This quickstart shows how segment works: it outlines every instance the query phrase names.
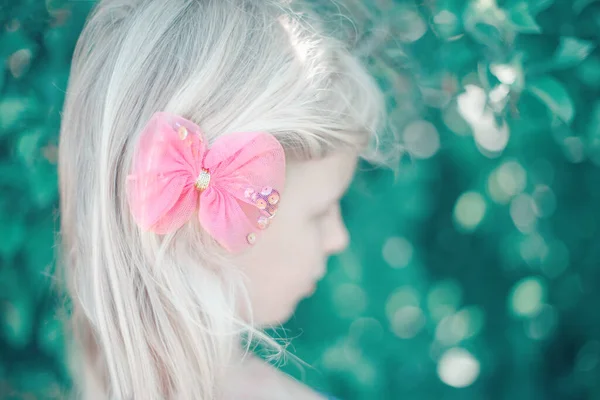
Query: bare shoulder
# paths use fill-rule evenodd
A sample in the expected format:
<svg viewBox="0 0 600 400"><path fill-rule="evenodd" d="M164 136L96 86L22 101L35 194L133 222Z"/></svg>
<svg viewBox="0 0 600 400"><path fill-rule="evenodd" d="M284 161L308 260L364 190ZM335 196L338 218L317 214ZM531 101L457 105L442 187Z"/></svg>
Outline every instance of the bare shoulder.
<svg viewBox="0 0 600 400"><path fill-rule="evenodd" d="M326 398L309 387L282 372L261 360L257 358L250 358L241 365L231 370L225 389L224 396L224 400L285 400L289 399L310 400L325 400Z"/></svg>

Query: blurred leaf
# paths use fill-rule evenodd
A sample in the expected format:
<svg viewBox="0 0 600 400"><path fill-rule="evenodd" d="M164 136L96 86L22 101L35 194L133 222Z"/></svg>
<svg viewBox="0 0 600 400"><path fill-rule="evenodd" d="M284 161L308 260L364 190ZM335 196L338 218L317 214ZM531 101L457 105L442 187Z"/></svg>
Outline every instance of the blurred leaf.
<svg viewBox="0 0 600 400"><path fill-rule="evenodd" d="M57 355L56 352L62 350L62 321L58 320L52 313L46 313L46 315L40 320L37 340L37 342L41 349L49 355Z"/></svg>
<svg viewBox="0 0 600 400"><path fill-rule="evenodd" d="M392 8L389 12L387 16L393 23L392 27L395 36L402 42L411 43L418 40L427 32L428 26L418 11L410 7L397 6Z"/></svg>
<svg viewBox="0 0 600 400"><path fill-rule="evenodd" d="M545 10L554 4L554 0L527 0L528 5L530 10L533 15L537 15L540 12Z"/></svg>
<svg viewBox="0 0 600 400"><path fill-rule="evenodd" d="M28 344L31 338L33 323L33 313L31 301L27 292L21 290L18 296L9 300L0 301L0 335L4 337L10 344L16 348L21 348Z"/></svg>
<svg viewBox="0 0 600 400"><path fill-rule="evenodd" d="M6 77L6 67L5 69L6 64L6 60L2 57L0 55L0 94L2 91L5 83Z"/></svg>
<svg viewBox="0 0 600 400"><path fill-rule="evenodd" d="M580 14L587 6L593 3L599 1L597 0L574 0L572 4L572 8L573 10L576 14Z"/></svg>
<svg viewBox="0 0 600 400"><path fill-rule="evenodd" d="M442 38L447 39L454 37L460 33L460 18L454 13L447 9L440 9L437 13L433 18L433 28L436 33Z"/></svg>
<svg viewBox="0 0 600 400"><path fill-rule="evenodd" d="M30 193L33 201L38 207L42 208L51 206L57 198L58 194L58 188L56 184L57 179L57 171L52 165L46 162L41 162L27 170L30 186L32 189Z"/></svg>
<svg viewBox="0 0 600 400"><path fill-rule="evenodd" d="M4 300L16 297L20 289L22 284L19 276L12 265L6 263L0 270L0 300Z"/></svg>
<svg viewBox="0 0 600 400"><path fill-rule="evenodd" d="M56 390L52 387L55 386L56 377L53 371L49 370L44 364L32 365L27 365L27 364L10 371L12 380L16 389L23 392L23 397L20 397L21 400L29 399L33 400L39 398L40 395L49 396L44 398L57 399L50 394Z"/></svg>
<svg viewBox="0 0 600 400"><path fill-rule="evenodd" d="M487 47L490 52L499 53L503 47L504 41L502 34L496 26L484 23L477 23L470 28L470 33L475 40L484 46Z"/></svg>
<svg viewBox="0 0 600 400"><path fill-rule="evenodd" d="M560 44L554 56L554 62L560 66L566 67L575 65L586 59L587 57L596 46L596 44L592 42L583 40L573 37L562 36L561 39Z"/></svg>
<svg viewBox="0 0 600 400"><path fill-rule="evenodd" d="M0 51L0 58L7 58L12 54L22 49L29 49L34 56L39 50L39 45L28 36L26 30L21 26L19 26L15 29L5 29L2 31Z"/></svg>
<svg viewBox="0 0 600 400"><path fill-rule="evenodd" d="M12 216L8 219L5 215L0 221L0 226L2 227L0 230L0 255L7 257L16 253L22 244L26 234L24 221L16 216Z"/></svg>
<svg viewBox="0 0 600 400"><path fill-rule="evenodd" d="M544 76L539 78L528 81L525 88L534 95L541 101L557 116L567 123L570 123L573 119L575 112L573 102L569 94L561 83L552 77L548 76Z"/></svg>
<svg viewBox="0 0 600 400"><path fill-rule="evenodd" d="M508 9L508 21L512 24L513 28L519 32L526 33L541 33L541 27L537 23L531 11L529 4L525 2L520 2Z"/></svg>
<svg viewBox="0 0 600 400"><path fill-rule="evenodd" d="M39 101L34 97L28 97L12 95L13 96L5 96L0 99L0 127L0 137L4 134L11 132L12 130L22 128L25 124L25 119L37 116L41 108Z"/></svg>
<svg viewBox="0 0 600 400"><path fill-rule="evenodd" d="M463 14L463 23L465 31L469 33L473 39L486 47L486 52L500 53L504 43L504 36L502 27L500 21L505 19L505 15L504 11L493 7L485 12L478 6L476 2L471 2L465 10Z"/></svg>
<svg viewBox="0 0 600 400"><path fill-rule="evenodd" d="M395 62L405 61L409 58L408 56L401 46L396 46L398 47L389 47L384 49L384 54L389 57L389 59Z"/></svg>
<svg viewBox="0 0 600 400"><path fill-rule="evenodd" d="M593 54L576 67L575 76L580 79L583 84L588 86L588 88L592 89L596 89L600 88L600 57Z"/></svg>
<svg viewBox="0 0 600 400"><path fill-rule="evenodd" d="M39 160L41 152L40 151L40 140L44 133L43 128L38 126L39 127L34 127L22 133L18 141L17 148L17 153L20 159L21 158L25 165L30 166Z"/></svg>

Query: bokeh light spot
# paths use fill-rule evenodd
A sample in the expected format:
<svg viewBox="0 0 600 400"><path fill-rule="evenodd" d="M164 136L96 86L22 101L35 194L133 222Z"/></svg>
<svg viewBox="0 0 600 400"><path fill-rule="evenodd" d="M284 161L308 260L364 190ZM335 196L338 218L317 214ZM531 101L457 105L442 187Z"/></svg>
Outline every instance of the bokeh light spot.
<svg viewBox="0 0 600 400"><path fill-rule="evenodd" d="M515 315L523 317L531 317L538 313L542 306L545 299L545 287L542 281L537 277L527 277L516 283L513 287L511 295L509 296L510 302L510 308Z"/></svg>
<svg viewBox="0 0 600 400"><path fill-rule="evenodd" d="M353 318L361 314L366 309L367 301L367 297L363 289L358 285L350 283L344 283L335 287L333 294L333 302L337 311L341 317L349 318Z"/></svg>
<svg viewBox="0 0 600 400"><path fill-rule="evenodd" d="M470 124L475 124L483 117L485 109L486 99L486 93L481 87L469 84L464 86L465 92L461 93L457 98L458 110L461 116Z"/></svg>
<svg viewBox="0 0 600 400"><path fill-rule="evenodd" d="M490 101L496 105L502 107L506 101L509 94L510 90L509 86L504 84L500 84L493 89L489 94Z"/></svg>
<svg viewBox="0 0 600 400"><path fill-rule="evenodd" d="M481 309L473 306L465 308L451 315L444 317L437 325L435 333L436 340L441 344L445 346L452 346L457 344L461 341L474 336L480 332L483 325L483 313Z"/></svg>
<svg viewBox="0 0 600 400"><path fill-rule="evenodd" d="M437 24L454 24L458 22L458 19L455 14L447 10L443 10L441 11L435 15L433 21Z"/></svg>
<svg viewBox="0 0 600 400"><path fill-rule="evenodd" d="M486 156L497 156L507 145L509 137L509 129L507 124L503 122L499 124L492 110L486 106L488 97L484 90L480 87L475 85L465 85L465 92L461 93L457 98L459 112L471 127L476 143Z"/></svg>
<svg viewBox="0 0 600 400"><path fill-rule="evenodd" d="M436 127L430 122L422 120L417 120L407 125L403 132L403 142L407 149L415 158L426 159L431 157L440 149L440 139Z"/></svg>
<svg viewBox="0 0 600 400"><path fill-rule="evenodd" d="M492 153L499 153L508 145L509 135L508 125L504 123L498 127L493 116L491 115L486 115L477 125L473 126L473 132L477 143L482 149ZM485 154L490 157L494 157L499 154Z"/></svg>
<svg viewBox="0 0 600 400"><path fill-rule="evenodd" d="M383 337L383 327L381 323L376 319L371 317L361 317L352 322L349 329L349 336L356 341L374 343L380 342Z"/></svg>
<svg viewBox="0 0 600 400"><path fill-rule="evenodd" d="M590 340L579 350L575 364L575 369L584 372L590 371L597 367L600 363L600 342L596 340Z"/></svg>
<svg viewBox="0 0 600 400"><path fill-rule="evenodd" d="M541 269L545 275L551 278L555 278L561 275L567 268L570 262L570 255L569 250L563 241L555 240L549 244L549 250L541 265Z"/></svg>
<svg viewBox="0 0 600 400"><path fill-rule="evenodd" d="M442 356L438 363L437 372L442 382L450 386L458 388L463 388L469 386L478 378L480 371L480 363L472 354L465 350L460 348L453 348L446 351Z"/></svg>
<svg viewBox="0 0 600 400"><path fill-rule="evenodd" d="M470 231L475 230L482 220L486 212L486 204L484 198L478 192L466 192L461 195L457 201L454 210L454 220L459 227L465 230Z"/></svg>
<svg viewBox="0 0 600 400"><path fill-rule="evenodd" d="M497 180L500 188L506 196L511 197L521 193L525 188L527 181L527 176L525 170L520 163L511 160L503 163L497 170Z"/></svg>
<svg viewBox="0 0 600 400"><path fill-rule="evenodd" d="M402 286L404 287L397 288L388 298L386 302L386 314L387 318L391 321L397 310L401 308L406 306L410 306L419 307L420 302L419 297L419 293L413 288L409 286Z"/></svg>
<svg viewBox="0 0 600 400"><path fill-rule="evenodd" d="M32 52L29 48L24 48L18 50L11 55L8 60L8 65L12 75L16 78L20 78L29 70L33 56Z"/></svg>
<svg viewBox="0 0 600 400"><path fill-rule="evenodd" d="M394 16L394 26L398 28L398 36L401 41L406 42L414 42L420 39L427 31L427 25L419 13L402 7L398 11Z"/></svg>
<svg viewBox="0 0 600 400"><path fill-rule="evenodd" d="M448 346L456 344L466 337L468 329L468 322L466 314L460 314L456 313L445 317L438 323L435 333L436 340L442 344Z"/></svg>
<svg viewBox="0 0 600 400"><path fill-rule="evenodd" d="M585 148L582 139L579 137L569 137L564 139L563 144L563 150L566 158L573 163L579 163L585 160Z"/></svg>
<svg viewBox="0 0 600 400"><path fill-rule="evenodd" d="M510 213L515 227L524 233L532 233L535 228L537 220L537 217L535 213L535 205L532 197L526 194L521 194L512 199L510 206Z"/></svg>
<svg viewBox="0 0 600 400"><path fill-rule="evenodd" d="M360 353L356 347L356 346L344 340L341 340L328 348L323 354L321 360L324 368L335 370L344 369L350 365L360 361Z"/></svg>
<svg viewBox="0 0 600 400"><path fill-rule="evenodd" d="M391 321L392 331L400 338L407 339L414 337L423 327L425 325L426 319L421 309L415 306L405 306L395 311Z"/></svg>
<svg viewBox="0 0 600 400"><path fill-rule="evenodd" d="M547 339L553 331L557 322L557 311L550 305L544 303L538 313L527 323L526 328L527 335L532 339L541 340Z"/></svg>
<svg viewBox="0 0 600 400"><path fill-rule="evenodd" d="M447 316L456 312L462 300L462 292L461 288L457 282L453 280L445 280L435 284L430 290L427 297L427 305L430 314L434 320L438 321Z"/></svg>
<svg viewBox="0 0 600 400"><path fill-rule="evenodd" d="M447 128L456 134L462 136L470 135L471 131L470 126L460 114L457 105L456 101L452 101L444 110L442 115L443 121Z"/></svg>
<svg viewBox="0 0 600 400"><path fill-rule="evenodd" d="M510 84L514 83L517 77L517 69L511 65L503 64L493 64L489 66L491 71L503 84Z"/></svg>
<svg viewBox="0 0 600 400"><path fill-rule="evenodd" d="M413 255L413 246L409 241L401 237L391 237L385 241L382 251L382 255L385 261L391 266L395 268L402 268L407 266L411 262Z"/></svg>
<svg viewBox="0 0 600 400"><path fill-rule="evenodd" d="M541 184L537 185L532 195L534 202L534 210L535 214L539 217L547 217L551 216L554 212L556 208L556 198L551 188L546 185Z"/></svg>
<svg viewBox="0 0 600 400"><path fill-rule="evenodd" d="M542 236L536 233L534 233L523 237L523 240L521 241L519 249L522 259L526 262L531 266L537 266L542 263L547 256L549 251L549 248L546 242Z"/></svg>

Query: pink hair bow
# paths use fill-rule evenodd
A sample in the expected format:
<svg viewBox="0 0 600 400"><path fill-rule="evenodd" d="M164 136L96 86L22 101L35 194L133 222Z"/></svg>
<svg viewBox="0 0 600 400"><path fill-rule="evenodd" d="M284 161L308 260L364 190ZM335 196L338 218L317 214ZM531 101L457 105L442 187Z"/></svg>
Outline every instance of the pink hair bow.
<svg viewBox="0 0 600 400"><path fill-rule="evenodd" d="M237 252L255 243L260 230L267 228L278 208L285 177L285 156L282 146L274 136L265 132L241 132L228 134L217 139L211 148L207 148L200 128L192 122L177 115L164 112L156 112L143 130L133 159L132 172L128 177L127 186L128 201L133 218L142 229L161 234L172 232L186 223L197 210L201 226L229 251Z"/></svg>

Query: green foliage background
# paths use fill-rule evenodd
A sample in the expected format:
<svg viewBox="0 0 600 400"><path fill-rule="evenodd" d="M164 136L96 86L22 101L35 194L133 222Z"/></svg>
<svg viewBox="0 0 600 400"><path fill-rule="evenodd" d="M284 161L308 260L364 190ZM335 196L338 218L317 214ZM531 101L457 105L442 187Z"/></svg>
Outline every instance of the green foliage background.
<svg viewBox="0 0 600 400"><path fill-rule="evenodd" d="M344 399L600 399L600 251L599 240L600 160L600 2L592 0L349 0L345 2L357 29L357 52L370 53L367 64L387 94L391 130L399 136L406 151L397 174L363 165L342 205L352 238L350 250L331 260L329 273L314 296L301 304L295 316L285 327L293 340L296 354L316 367L303 372L287 364L286 371ZM0 399L56 398L70 384L63 357L62 326L55 314L57 303L50 280L54 262L54 234L58 228L56 157L58 128L72 50L92 3L51 0L2 0L0 14ZM325 16L339 12L331 1L312 0Z"/></svg>

